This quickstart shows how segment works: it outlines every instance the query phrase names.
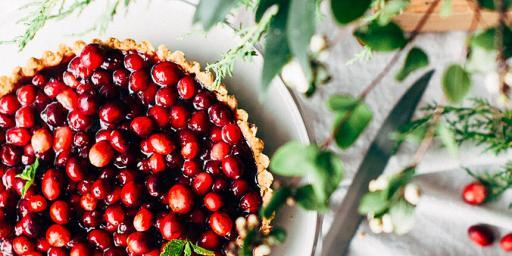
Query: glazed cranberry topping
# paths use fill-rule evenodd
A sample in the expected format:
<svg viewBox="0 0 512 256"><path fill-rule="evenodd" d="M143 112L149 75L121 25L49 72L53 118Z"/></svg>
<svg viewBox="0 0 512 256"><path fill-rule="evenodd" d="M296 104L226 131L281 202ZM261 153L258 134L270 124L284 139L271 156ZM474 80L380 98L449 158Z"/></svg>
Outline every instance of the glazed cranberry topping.
<svg viewBox="0 0 512 256"><path fill-rule="evenodd" d="M236 236L234 222L236 218L257 212L261 205L261 198L255 179L256 167L252 152L244 139L232 109L217 99L214 93L206 89L174 63L132 50L125 52L90 43L79 55L64 60L61 65L42 70L34 76L21 79L16 90L0 98L0 245L9 245L4 253L23 255L158 255L166 242L177 238L190 240L205 248L219 252ZM21 199L25 181L16 176L37 159L39 164L34 182Z"/></svg>

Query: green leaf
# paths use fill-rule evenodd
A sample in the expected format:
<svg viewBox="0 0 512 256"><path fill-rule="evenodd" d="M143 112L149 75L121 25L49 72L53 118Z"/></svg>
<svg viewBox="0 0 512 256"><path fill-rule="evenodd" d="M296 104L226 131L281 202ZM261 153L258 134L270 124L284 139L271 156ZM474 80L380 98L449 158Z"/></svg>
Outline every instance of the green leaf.
<svg viewBox="0 0 512 256"><path fill-rule="evenodd" d="M354 36L358 38L362 43L368 46L375 51L392 51L401 48L405 46L407 42L403 31L398 25L393 22L391 22L383 26L379 25L379 23L375 21L367 25L360 28L354 32Z"/></svg>
<svg viewBox="0 0 512 256"><path fill-rule="evenodd" d="M415 221L414 215L415 207L409 204L404 200L399 200L398 202L392 205L389 211L393 225L395 234L402 235L408 232L413 228Z"/></svg>
<svg viewBox="0 0 512 256"><path fill-rule="evenodd" d="M15 176L21 179L26 181L23 188L22 189L21 194L22 198L24 198L26 193L32 184L33 184L37 170L39 166L39 160L40 159L36 158L33 164L29 166L26 166L22 173L21 173Z"/></svg>
<svg viewBox="0 0 512 256"><path fill-rule="evenodd" d="M316 157L319 151L318 147L315 145L305 145L295 141L292 141L280 147L274 154L271 160L270 167L274 173L284 176L303 176L309 171L315 168L314 166Z"/></svg>
<svg viewBox="0 0 512 256"><path fill-rule="evenodd" d="M416 171L414 167L407 167L402 171L390 177L389 182L387 188L382 191L385 198L390 200L391 198L395 196L396 192L397 192L408 183L414 177L415 171Z"/></svg>
<svg viewBox="0 0 512 256"><path fill-rule="evenodd" d="M272 231L269 233L268 237L271 244L282 244L285 240L287 235L286 230L283 229L278 227L273 227Z"/></svg>
<svg viewBox="0 0 512 256"><path fill-rule="evenodd" d="M331 9L333 13L334 17L338 23L343 24L347 24L363 16L370 7L372 0L359 0L355 1L351 0L331 0Z"/></svg>
<svg viewBox="0 0 512 256"><path fill-rule="evenodd" d="M494 1L496 0L478 0L480 7L491 10L495 10L496 9ZM504 0L504 5L510 7L511 1L509 0Z"/></svg>
<svg viewBox="0 0 512 256"><path fill-rule="evenodd" d="M311 38L314 34L316 29L315 18L315 12L316 10L315 1L309 0L290 0L289 14L286 28L288 41L292 55L297 59L301 66L307 80L311 82L312 80L312 73L310 61L308 53Z"/></svg>
<svg viewBox="0 0 512 256"><path fill-rule="evenodd" d="M374 192L369 192L364 195L361 199L358 209L359 214L363 215L372 214L377 215L385 211L389 208L390 204L390 203L384 195L383 191L376 191Z"/></svg>
<svg viewBox="0 0 512 256"><path fill-rule="evenodd" d="M472 47L472 51L474 51L474 48L479 47L484 49L488 51L496 51L496 28L491 28L477 33L471 37L470 42ZM512 31L510 27L504 27L503 40L504 54L506 58L512 57Z"/></svg>
<svg viewBox="0 0 512 256"><path fill-rule="evenodd" d="M215 254L215 252L211 251L194 244L191 244L192 248L195 253L199 255L214 256Z"/></svg>
<svg viewBox="0 0 512 256"><path fill-rule="evenodd" d="M228 14L235 5L237 1L235 0L201 0L197 6L193 19L194 23L199 23L202 25L203 29L207 31L219 22L223 21Z"/></svg>
<svg viewBox="0 0 512 256"><path fill-rule="evenodd" d="M181 256L183 252L186 243L187 245L188 241L184 240L177 239L173 239L166 244L163 251L160 255L161 256Z"/></svg>
<svg viewBox="0 0 512 256"><path fill-rule="evenodd" d="M295 199L298 204L302 207L307 210L316 211L325 211L328 209L328 205L326 201L319 201L314 190L312 185L306 185L298 188L295 194Z"/></svg>
<svg viewBox="0 0 512 256"><path fill-rule="evenodd" d="M419 69L426 67L429 63L429 59L426 53L422 50L420 48L414 47L409 52L406 57L404 64L400 70L397 74L395 78L399 81L403 81L409 74Z"/></svg>
<svg viewBox="0 0 512 256"><path fill-rule="evenodd" d="M390 1L386 1L385 5L378 11L378 23L381 25L385 25L389 23L395 17L399 14L409 5L410 1L408 0L388 0Z"/></svg>
<svg viewBox="0 0 512 256"><path fill-rule="evenodd" d="M261 81L263 89L267 89L274 77L280 73L282 69L291 59L291 54L287 38L286 27L288 11L288 4L284 3L279 6L278 13L275 15L270 23L265 41L264 54L264 61Z"/></svg>
<svg viewBox="0 0 512 256"><path fill-rule="evenodd" d="M471 81L470 74L461 66L457 64L453 64L446 69L443 75L442 84L444 93L448 99L452 102L456 103L461 101L466 95L469 91L471 87Z"/></svg>
<svg viewBox="0 0 512 256"><path fill-rule="evenodd" d="M258 4L258 6L255 13L255 18L256 22L259 22L262 18L267 10L271 7L275 5L279 6L279 5L283 4L284 1L288 1L286 0L260 0Z"/></svg>
<svg viewBox="0 0 512 256"><path fill-rule="evenodd" d="M291 195L291 191L289 187L287 187L283 186L275 191L274 192L271 199L267 204L267 205L262 208L261 209L261 213L262 217L267 218L269 218L285 204L287 199Z"/></svg>
<svg viewBox="0 0 512 256"><path fill-rule="evenodd" d="M448 128L448 127L445 123L441 122L440 122L437 128L437 135L438 133L440 139L448 151L452 156L457 156L458 152L458 146L456 141L454 132Z"/></svg>
<svg viewBox="0 0 512 256"><path fill-rule="evenodd" d="M343 101L349 106L351 104L348 98L344 100L339 98L335 100L331 98L329 102L330 107L335 107L334 101L338 101L337 102L342 105L338 105L340 108L336 108L336 116L334 126L335 136L335 140L337 144L340 148L345 149L349 147L353 144L368 125L371 120L373 115L370 108L364 102L360 102L351 108L347 107L346 109L342 109ZM335 97L340 97L338 96L332 96Z"/></svg>
<svg viewBox="0 0 512 256"><path fill-rule="evenodd" d="M315 160L315 169L311 174L312 180L312 184L315 194L319 201L324 201L327 206L331 194L335 191L343 177L343 164L341 160L332 152L328 151L321 151L317 156Z"/></svg>
<svg viewBox="0 0 512 256"><path fill-rule="evenodd" d="M187 242L185 245L183 253L184 253L184 256L191 256L192 254L192 249L190 245L190 242Z"/></svg>
<svg viewBox="0 0 512 256"><path fill-rule="evenodd" d="M328 106L331 111L345 111L343 112L352 111L360 102L360 100L353 97L354 96L348 95L331 95L333 96L329 97L328 102L327 101Z"/></svg>
<svg viewBox="0 0 512 256"><path fill-rule="evenodd" d="M252 256L252 250L253 246L252 245L256 242L258 231L259 230L254 229L250 229L252 230L249 230L244 240L239 252L239 256Z"/></svg>

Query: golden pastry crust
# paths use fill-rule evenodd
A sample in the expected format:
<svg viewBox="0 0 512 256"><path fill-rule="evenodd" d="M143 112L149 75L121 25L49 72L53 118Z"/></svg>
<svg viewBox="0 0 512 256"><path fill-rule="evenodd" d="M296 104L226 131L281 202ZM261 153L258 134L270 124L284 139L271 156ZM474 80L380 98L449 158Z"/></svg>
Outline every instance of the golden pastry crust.
<svg viewBox="0 0 512 256"><path fill-rule="evenodd" d="M272 193L271 185L273 181L273 176L267 169L269 165L269 159L263 152L264 144L262 140L256 136L257 128L255 125L248 122L248 113L242 109L238 109L238 103L234 95L229 95L227 89L224 84L217 86L214 85L214 75L207 71L202 70L199 62L187 60L184 53L180 51L171 51L162 45L156 49L147 41L142 41L139 43L131 39L126 39L122 41L114 38L110 38L104 41L95 39L91 42L124 51L134 49L149 55L155 55L161 60L171 61L179 65L184 71L195 75L197 81L205 87L216 94L218 100L227 104L230 108L236 112L238 126L239 126L253 153L257 168L257 180L264 205L270 200ZM36 58L30 58L25 67L16 67L10 76L0 76L0 97L13 91L19 80L24 77L34 76L36 73L45 68L59 65L63 59L79 54L87 44L85 41L77 41L71 47L66 45L61 45L56 52L46 51L40 59ZM262 232L269 232L271 228L270 219L264 219L262 225Z"/></svg>

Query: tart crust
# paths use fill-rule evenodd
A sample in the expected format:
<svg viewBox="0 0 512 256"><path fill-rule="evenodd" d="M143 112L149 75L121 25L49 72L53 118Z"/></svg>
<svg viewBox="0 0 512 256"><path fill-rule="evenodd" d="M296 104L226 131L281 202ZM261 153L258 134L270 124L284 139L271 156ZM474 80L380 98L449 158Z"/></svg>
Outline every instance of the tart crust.
<svg viewBox="0 0 512 256"><path fill-rule="evenodd" d="M95 38L91 42L120 50L127 50L134 49L149 55L156 55L159 59L173 62L179 65L184 71L195 75L196 80L207 89L215 93L218 100L224 102L236 113L237 123L252 151L256 163L257 171L257 180L264 205L270 200L272 193L271 187L273 180L273 176L267 169L269 165L269 158L263 152L264 144L262 140L256 136L257 128L255 125L248 122L248 113L244 110L238 108L238 102L234 95L229 95L225 84L214 85L214 75L210 72L201 69L200 64L195 61L187 60L184 53L180 51L171 51L166 46L162 45L155 49L149 41L142 41L139 43L131 39L119 40L115 38L110 38L104 41ZM62 44L57 51L46 51L41 58L30 58L25 67L16 67L10 76L0 76L0 97L13 91L17 85L19 80L25 77L34 76L36 73L45 68L59 65L64 58L72 56L78 55L87 44L85 41L77 41L71 46ZM264 219L262 222L262 232L267 233L271 230L270 219Z"/></svg>

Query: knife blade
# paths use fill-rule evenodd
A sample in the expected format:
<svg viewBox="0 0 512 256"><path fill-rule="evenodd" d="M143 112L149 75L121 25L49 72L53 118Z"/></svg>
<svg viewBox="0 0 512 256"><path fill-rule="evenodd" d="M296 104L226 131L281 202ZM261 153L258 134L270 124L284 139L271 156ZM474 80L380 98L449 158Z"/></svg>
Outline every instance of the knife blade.
<svg viewBox="0 0 512 256"><path fill-rule="evenodd" d="M390 135L401 126L410 121L423 94L435 70L430 70L416 81L405 93L391 111L385 120L368 150L340 206L335 212L333 224L324 238L321 255L326 256L337 256L346 254L349 245L363 218L358 212L358 208L361 197L368 191L368 183L382 174L385 169L389 159L392 155L395 144Z"/></svg>

